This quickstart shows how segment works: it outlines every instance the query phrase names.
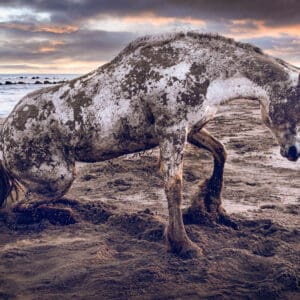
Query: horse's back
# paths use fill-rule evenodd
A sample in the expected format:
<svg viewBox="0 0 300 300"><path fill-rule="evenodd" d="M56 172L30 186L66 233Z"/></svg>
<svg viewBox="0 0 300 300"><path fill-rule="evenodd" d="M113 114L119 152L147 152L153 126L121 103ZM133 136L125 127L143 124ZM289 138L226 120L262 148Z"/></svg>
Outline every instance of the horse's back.
<svg viewBox="0 0 300 300"><path fill-rule="evenodd" d="M181 40L185 37L175 35L171 40L157 42L153 41L139 42L123 51L115 60L93 72L64 84L35 92L24 98L16 107L7 120L3 132L6 151L13 150L17 152L31 151L35 148L41 149L49 144L59 147L70 148L73 152L76 160L95 161L106 159L120 155L150 148L158 144L155 134L154 127L164 126L184 120L191 123L197 122L200 115L209 83L207 68L203 64L207 47L201 46L194 38L186 36L183 44ZM202 53L202 62L195 62L194 49Z"/></svg>
<svg viewBox="0 0 300 300"><path fill-rule="evenodd" d="M95 73L91 76L85 76L59 86L39 90L28 95L21 100L7 119L4 126L2 134L5 155L8 161L16 161L21 157L26 157L30 162L29 152L43 152L49 156L52 148L70 149L69 154L73 156L75 160L84 161L97 161L109 159L126 153L130 153L154 147L158 143L154 141L153 130L153 117L148 112L143 102L136 98L132 99L124 96L118 89L118 84L115 78L111 78L105 73Z"/></svg>

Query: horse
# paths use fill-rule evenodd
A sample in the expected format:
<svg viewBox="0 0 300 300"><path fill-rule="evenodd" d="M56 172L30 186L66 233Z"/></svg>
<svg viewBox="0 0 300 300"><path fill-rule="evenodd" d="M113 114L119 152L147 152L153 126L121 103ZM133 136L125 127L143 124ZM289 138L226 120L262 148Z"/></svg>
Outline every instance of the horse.
<svg viewBox="0 0 300 300"><path fill-rule="evenodd" d="M0 136L0 204L4 206L8 197L19 184L27 191L25 197L29 202L38 199L52 201L65 195L75 178L75 162L98 162L149 149L159 146L161 169L163 177L165 193L168 203L169 219L165 234L169 250L181 257L197 257L203 255L202 249L188 238L185 230L181 208L182 196L182 175L184 150L187 143L206 149L213 155L214 163L212 175L200 185L199 190L194 197L186 215L196 222L205 217L213 223L222 223L233 227L237 226L222 208L221 195L226 151L223 145L203 127L213 119L220 105L235 99L250 99L260 102L263 123L272 131L280 146L281 155L292 161L296 161L300 155L300 69L265 53L257 47L218 35L187 31L139 38L128 45L110 62L85 75L65 83L35 91L27 95L17 104L4 123Z"/></svg>

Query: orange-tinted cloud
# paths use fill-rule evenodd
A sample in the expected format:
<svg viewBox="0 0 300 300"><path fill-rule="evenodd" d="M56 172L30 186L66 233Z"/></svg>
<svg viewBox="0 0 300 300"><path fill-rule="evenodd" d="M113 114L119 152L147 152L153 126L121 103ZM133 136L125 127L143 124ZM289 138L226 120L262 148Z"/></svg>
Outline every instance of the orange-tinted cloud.
<svg viewBox="0 0 300 300"><path fill-rule="evenodd" d="M38 32L46 32L53 33L57 34L70 33L77 31L79 29L77 26L71 25L63 25L43 24L33 24L19 23L13 22L15 23L6 22L2 22L4 23L0 23L0 28L7 29L14 29L23 31Z"/></svg>
<svg viewBox="0 0 300 300"><path fill-rule="evenodd" d="M0 28L5 29L15 29L23 31L31 31L33 27L33 25L18 23L1 22L0 24Z"/></svg>
<svg viewBox="0 0 300 300"><path fill-rule="evenodd" d="M71 33L77 31L79 28L77 26L71 25L37 25L33 31L36 32L49 32L59 34L67 33Z"/></svg>
<svg viewBox="0 0 300 300"><path fill-rule="evenodd" d="M300 36L300 23L291 25L273 26L268 26L264 21L260 20L239 19L232 21L232 26L228 35L231 35L236 38L245 39L264 37L266 36L273 37L280 37L284 35L296 36ZM251 23L254 26L246 26Z"/></svg>
<svg viewBox="0 0 300 300"><path fill-rule="evenodd" d="M52 41L47 44L48 45L42 46L40 47L37 52L43 53L47 53L56 51L58 47L58 46L63 45L66 43L62 41Z"/></svg>
<svg viewBox="0 0 300 300"><path fill-rule="evenodd" d="M189 17L178 18L176 17L165 17L157 16L152 13L147 13L136 16L126 16L121 18L121 20L127 23L141 24L142 23L149 23L157 25L157 26L164 25L172 23L187 23L193 25L202 26L200 27L205 26L206 22L200 19L196 19Z"/></svg>
<svg viewBox="0 0 300 300"><path fill-rule="evenodd" d="M53 60L50 64L44 63L40 63L18 64L16 61L6 62L10 65L4 65L0 64L1 74L6 74L4 73L11 74L13 70L13 72L24 73L31 73L48 74L52 72L59 74L83 74L95 69L106 62L102 61L93 61L89 62L69 59L59 59L57 60Z"/></svg>

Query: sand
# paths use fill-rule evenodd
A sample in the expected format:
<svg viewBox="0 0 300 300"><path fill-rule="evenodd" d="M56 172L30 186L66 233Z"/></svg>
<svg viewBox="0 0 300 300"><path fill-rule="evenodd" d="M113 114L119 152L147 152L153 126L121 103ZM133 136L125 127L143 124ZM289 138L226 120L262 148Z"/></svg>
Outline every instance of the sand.
<svg viewBox="0 0 300 300"><path fill-rule="evenodd" d="M291 163L280 157L279 149L268 130L261 125L258 103L247 101L236 101L223 109L222 114L208 125L208 129L224 142L228 151L223 196L224 206L241 227L238 231L224 226L185 225L191 239L202 247L204 254L203 258L183 260L167 252L163 237L163 231L167 218L167 205L163 190L163 185L158 168L158 149L137 155L131 155L105 162L90 164L78 164L78 176L66 197L54 203L26 210L0 211L0 299L204 299L300 299L300 261L299 227L300 223L300 189L299 163ZM198 181L208 177L211 171L212 161L209 153L189 146L185 155L184 178L184 207L188 206L189 200L196 189Z"/></svg>

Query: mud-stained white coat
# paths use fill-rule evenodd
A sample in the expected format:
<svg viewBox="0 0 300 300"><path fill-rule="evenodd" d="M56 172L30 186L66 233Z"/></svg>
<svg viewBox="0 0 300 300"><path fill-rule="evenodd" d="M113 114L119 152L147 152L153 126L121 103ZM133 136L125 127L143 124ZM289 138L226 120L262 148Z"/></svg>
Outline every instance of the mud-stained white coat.
<svg viewBox="0 0 300 300"><path fill-rule="evenodd" d="M113 158L125 154L160 146L162 165L170 214L169 239L172 247L191 248L187 238L183 233L181 215L179 211L181 195L182 157L188 134L199 132L208 121L213 118L220 105L234 99L243 98L260 100L263 114L263 119L273 132L280 143L283 155L288 157L292 146L297 148L297 159L300 151L300 134L295 132L300 120L300 94L299 69L279 60L264 54L260 49L219 36L189 32L182 32L165 35L143 37L131 43L111 62L86 75L66 83L34 92L26 96L20 101L6 120L1 133L0 154L1 162L9 172L23 184L29 192L48 199L54 199L62 196L68 189L74 179L75 161L94 162Z"/></svg>

